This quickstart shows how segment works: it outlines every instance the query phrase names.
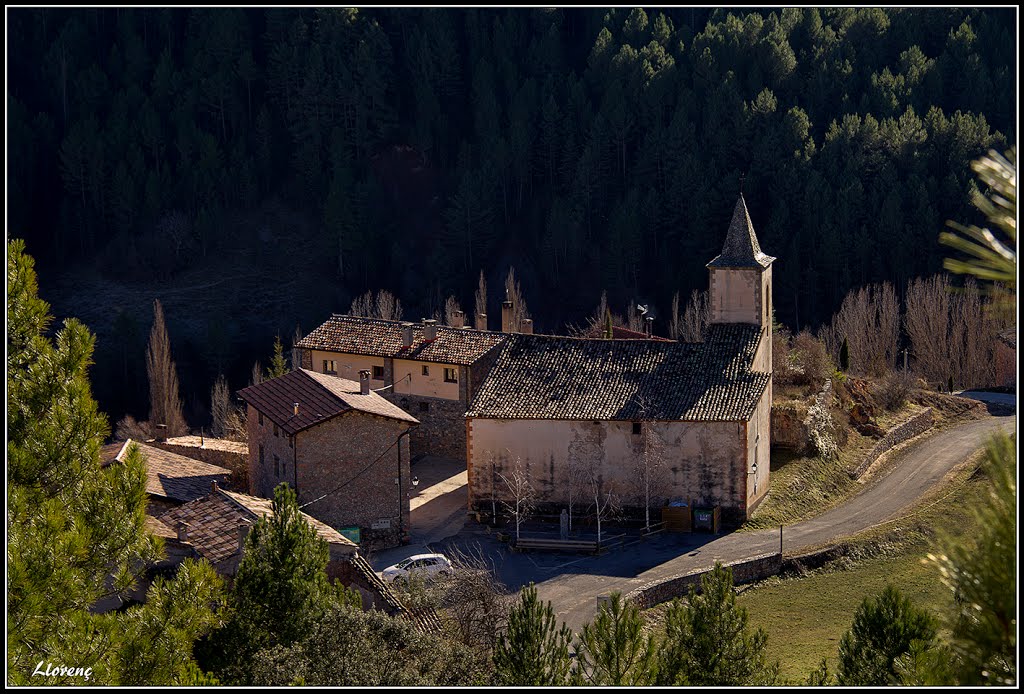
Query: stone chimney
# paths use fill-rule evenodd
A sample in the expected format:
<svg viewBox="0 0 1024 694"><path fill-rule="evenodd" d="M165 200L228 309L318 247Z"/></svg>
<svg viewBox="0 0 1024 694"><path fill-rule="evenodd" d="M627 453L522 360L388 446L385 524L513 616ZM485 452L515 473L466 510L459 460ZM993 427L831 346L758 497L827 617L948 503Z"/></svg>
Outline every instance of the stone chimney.
<svg viewBox="0 0 1024 694"><path fill-rule="evenodd" d="M189 540L190 524L183 521L179 521L176 527L177 539L182 542L185 542Z"/></svg>
<svg viewBox="0 0 1024 694"><path fill-rule="evenodd" d="M167 442L167 424L156 424L155 429L156 429L155 436L156 441L161 442Z"/></svg>
<svg viewBox="0 0 1024 694"><path fill-rule="evenodd" d="M293 415L298 417L299 413L299 403L294 401L293 406Z"/></svg>
<svg viewBox="0 0 1024 694"><path fill-rule="evenodd" d="M458 310L453 313L451 327L460 328L464 327L465 323L465 314L463 310Z"/></svg>
<svg viewBox="0 0 1024 694"><path fill-rule="evenodd" d="M211 493L215 493L219 491L219 487L217 482L215 478L214 480L211 480Z"/></svg>
<svg viewBox="0 0 1024 694"><path fill-rule="evenodd" d="M414 327L412 323L406 322L402 322L402 345L404 349L412 346L414 338Z"/></svg>
<svg viewBox="0 0 1024 694"><path fill-rule="evenodd" d="M654 318L648 315L645 319L645 332L648 338L653 337L653 322Z"/></svg>
<svg viewBox="0 0 1024 694"><path fill-rule="evenodd" d="M476 315L476 329L480 331L487 331L487 313L480 313Z"/></svg>
<svg viewBox="0 0 1024 694"><path fill-rule="evenodd" d="M507 333L513 332L512 319L512 310L513 304L510 300L502 301L502 332Z"/></svg>
<svg viewBox="0 0 1024 694"><path fill-rule="evenodd" d="M370 371L365 369L359 371L360 393L362 395L368 395L370 392Z"/></svg>
<svg viewBox="0 0 1024 694"><path fill-rule="evenodd" d="M436 320L430 319L423 319L424 329L424 341L434 341L437 337L437 324Z"/></svg>
<svg viewBox="0 0 1024 694"><path fill-rule="evenodd" d="M240 522L237 527L238 549L239 553L244 550L245 544L250 528L250 523Z"/></svg>
<svg viewBox="0 0 1024 694"><path fill-rule="evenodd" d="M528 318L522 320L521 327L521 332L524 334L533 334L533 320Z"/></svg>

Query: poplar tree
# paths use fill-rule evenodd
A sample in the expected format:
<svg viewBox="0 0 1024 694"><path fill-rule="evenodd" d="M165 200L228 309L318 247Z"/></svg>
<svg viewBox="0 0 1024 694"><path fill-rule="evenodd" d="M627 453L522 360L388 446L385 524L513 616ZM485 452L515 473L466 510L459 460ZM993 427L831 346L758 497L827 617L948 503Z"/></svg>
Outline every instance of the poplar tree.
<svg viewBox="0 0 1024 694"><path fill-rule="evenodd" d="M159 300L153 300L154 320L146 353L147 372L150 392L150 426L161 424L167 425L166 434L170 436L177 436L186 433L187 428L182 411L182 404L179 394L178 380L175 364L172 360L168 333L166 327L162 306Z"/></svg>
<svg viewBox="0 0 1024 694"><path fill-rule="evenodd" d="M23 240L8 242L8 328L7 353L8 429L7 644L8 684L33 685L82 684L104 685L159 684L195 684L203 680L192 659L192 641L213 626L217 615L209 608L218 598L221 583L207 562L184 561L173 581L157 579L146 593L146 603L100 614L100 606L125 606L144 569L161 557L161 541L146 530L146 464L138 446L131 446L123 462L101 467L98 447L109 432L107 421L92 398L88 374L96 338L76 318L67 319L52 341L44 334L51 321L48 304L38 298L33 258L25 254ZM73 674L42 676L32 674L51 665L91 670L88 680Z"/></svg>
<svg viewBox="0 0 1024 694"><path fill-rule="evenodd" d="M568 651L572 633L567 626L556 627L555 615L550 602L540 603L534 583L530 583L521 593L519 603L510 611L507 630L500 638L495 648L494 657L497 677L502 684L512 686L562 686L568 684L572 663Z"/></svg>
<svg viewBox="0 0 1024 694"><path fill-rule="evenodd" d="M274 349L274 353L267 374L267 378L270 379L285 375L288 371L287 363L283 353L283 345L278 334L275 338Z"/></svg>

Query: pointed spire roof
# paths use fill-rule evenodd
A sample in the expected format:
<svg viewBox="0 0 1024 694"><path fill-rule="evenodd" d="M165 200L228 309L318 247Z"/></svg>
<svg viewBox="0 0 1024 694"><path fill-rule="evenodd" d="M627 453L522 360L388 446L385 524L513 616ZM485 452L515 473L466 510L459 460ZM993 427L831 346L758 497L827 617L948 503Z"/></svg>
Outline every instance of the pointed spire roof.
<svg viewBox="0 0 1024 694"><path fill-rule="evenodd" d="M767 255L761 251L743 196L740 193L732 218L721 254L708 263L708 267L754 267L767 268L776 258Z"/></svg>

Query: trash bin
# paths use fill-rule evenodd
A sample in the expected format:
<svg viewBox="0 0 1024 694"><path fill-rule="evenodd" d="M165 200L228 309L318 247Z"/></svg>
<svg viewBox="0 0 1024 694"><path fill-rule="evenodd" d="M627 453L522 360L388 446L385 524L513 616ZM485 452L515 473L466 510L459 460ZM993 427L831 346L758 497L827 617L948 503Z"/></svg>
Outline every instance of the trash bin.
<svg viewBox="0 0 1024 694"><path fill-rule="evenodd" d="M695 508L693 512L693 528L696 530L702 530L711 532L715 534L719 533L720 517L720 507L715 507Z"/></svg>

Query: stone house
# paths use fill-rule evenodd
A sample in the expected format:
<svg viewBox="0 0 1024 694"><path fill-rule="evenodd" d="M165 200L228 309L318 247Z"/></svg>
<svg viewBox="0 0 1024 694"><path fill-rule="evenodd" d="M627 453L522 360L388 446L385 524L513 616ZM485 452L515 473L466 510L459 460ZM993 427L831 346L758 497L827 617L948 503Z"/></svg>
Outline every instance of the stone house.
<svg viewBox="0 0 1024 694"><path fill-rule="evenodd" d="M409 529L409 499L411 487L409 434L418 423L417 419L370 389L370 373L364 370L358 382L302 368L238 391L247 406L250 492L259 497L272 498L274 487L285 481L295 489L300 505L319 520L358 539L361 546L388 547L402 543Z"/></svg>
<svg viewBox="0 0 1024 694"><path fill-rule="evenodd" d="M293 355L293 363L304 369L353 379L362 370L370 370L372 389L418 419L420 424L411 435L411 450L414 457L428 453L462 460L465 455L464 415L487 375L497 353L496 348L505 338L506 334L463 327L461 314L453 326L440 326L430 319L418 324L335 314L297 343ZM486 328L486 316L482 316L480 327Z"/></svg>
<svg viewBox="0 0 1024 694"><path fill-rule="evenodd" d="M742 196L735 208L722 253L709 263L711 319L704 342L694 344L646 340L609 340L511 334L500 349L494 365L466 415L470 509L488 508L493 498L510 500L509 487L499 479L517 467L529 479L539 502L555 507L565 507L570 490L580 487L579 471L630 505L639 506L637 463L646 460L655 471L652 507L674 499L721 508L724 520L741 521L764 497L769 487L771 383L771 258L761 251Z"/></svg>

